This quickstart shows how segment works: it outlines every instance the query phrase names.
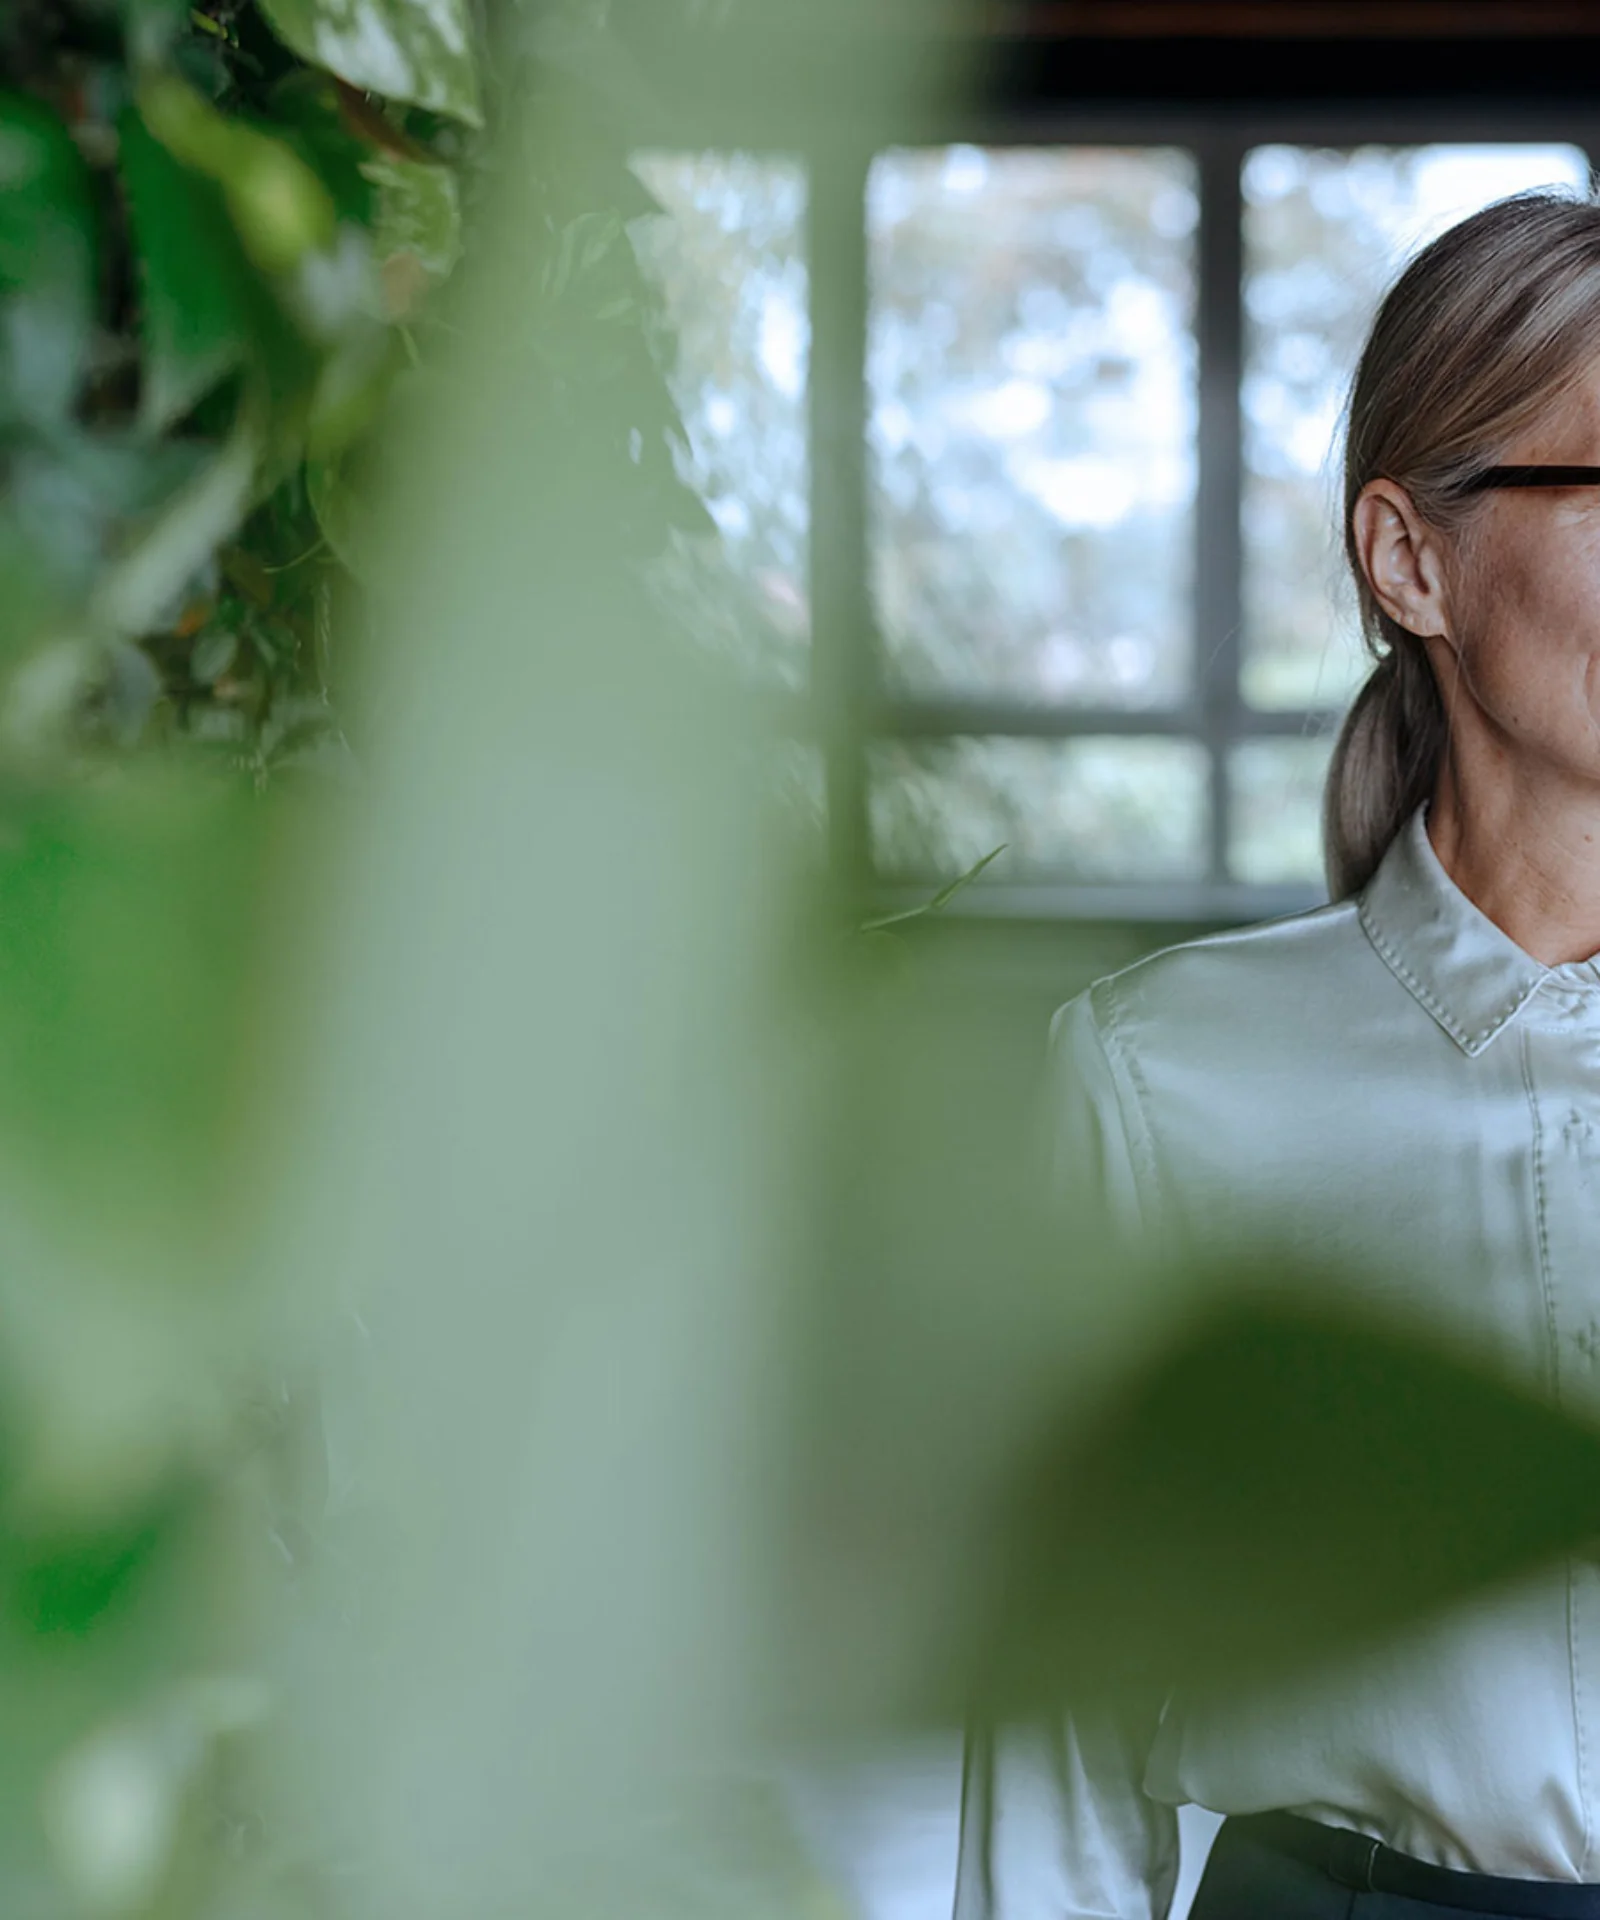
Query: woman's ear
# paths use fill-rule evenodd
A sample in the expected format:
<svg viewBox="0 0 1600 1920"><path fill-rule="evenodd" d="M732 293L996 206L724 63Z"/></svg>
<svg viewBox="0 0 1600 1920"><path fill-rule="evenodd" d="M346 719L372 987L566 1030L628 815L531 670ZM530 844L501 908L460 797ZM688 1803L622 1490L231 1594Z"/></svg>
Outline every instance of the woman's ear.
<svg viewBox="0 0 1600 1920"><path fill-rule="evenodd" d="M1405 489L1386 479L1375 479L1363 489L1354 506L1352 520L1356 551L1369 586L1383 611L1402 628L1421 637L1451 639L1442 551L1439 536L1417 511Z"/></svg>

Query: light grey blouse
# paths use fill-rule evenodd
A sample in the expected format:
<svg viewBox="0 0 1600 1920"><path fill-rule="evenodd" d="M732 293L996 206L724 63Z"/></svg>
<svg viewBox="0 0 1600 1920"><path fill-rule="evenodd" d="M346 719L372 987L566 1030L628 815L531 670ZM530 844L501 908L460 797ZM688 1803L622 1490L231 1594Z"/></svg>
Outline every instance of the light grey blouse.
<svg viewBox="0 0 1600 1920"><path fill-rule="evenodd" d="M1352 1273L1351 1287L1392 1295L1524 1369L1571 1405L1600 1408L1600 963L1545 967L1523 951L1456 889L1434 854L1419 812L1359 899L1166 951L1096 985L1058 1013L1051 1038L1063 1153L1097 1177L1115 1211L1142 1236L1226 1242L1259 1225L1281 1246ZM1431 1863L1500 1875L1600 1881L1600 1565L1577 1560L1266 1700L1199 1703L1175 1692L1156 1727L1113 1735L1076 1726L1033 1745L1008 1734L996 1746L988 1792L977 1769L965 1812L955 1920L1055 1920L1071 1914L1161 1920L1174 1883L1178 1803L1234 1814L1277 1808L1359 1830Z"/></svg>

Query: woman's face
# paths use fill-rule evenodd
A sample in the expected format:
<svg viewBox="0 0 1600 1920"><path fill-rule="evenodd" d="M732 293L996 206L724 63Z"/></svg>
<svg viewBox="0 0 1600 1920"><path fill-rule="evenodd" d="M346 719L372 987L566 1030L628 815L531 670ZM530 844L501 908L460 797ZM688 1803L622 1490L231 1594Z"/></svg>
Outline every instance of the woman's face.
<svg viewBox="0 0 1600 1920"><path fill-rule="evenodd" d="M1434 667L1454 719L1465 720L1464 703L1511 754L1582 780L1600 783L1600 485L1490 492L1476 521L1442 558L1442 634L1429 645ZM1500 456L1506 464L1600 465L1600 362L1597 358L1583 381Z"/></svg>
<svg viewBox="0 0 1600 1920"><path fill-rule="evenodd" d="M1488 493L1474 522L1460 536L1443 536L1420 519L1405 492L1387 481L1375 481L1356 504L1357 546L1381 604L1406 629L1423 637L1457 737L1470 728L1504 763L1600 787L1600 486L1506 490ZM1505 464L1600 464L1600 360L1598 356L1583 380L1498 456Z"/></svg>

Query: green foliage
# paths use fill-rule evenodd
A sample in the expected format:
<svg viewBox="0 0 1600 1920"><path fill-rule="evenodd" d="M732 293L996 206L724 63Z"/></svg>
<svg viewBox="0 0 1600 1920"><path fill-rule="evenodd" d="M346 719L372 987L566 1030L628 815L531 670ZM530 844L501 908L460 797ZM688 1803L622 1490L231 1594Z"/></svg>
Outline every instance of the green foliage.
<svg viewBox="0 0 1600 1920"><path fill-rule="evenodd" d="M66 127L42 103L14 95L0 95L0 333L1 418L19 418L42 427L60 421L69 409L82 376L94 321L97 233L89 173Z"/></svg>
<svg viewBox="0 0 1600 1920"><path fill-rule="evenodd" d="M18 22L13 55L30 88L0 97L0 583L0 766L145 743L223 757L259 789L286 771L349 771L353 675L331 640L337 606L352 638L374 578L362 535L400 381L422 380L459 323L452 317L479 186L512 157L491 111L519 85L565 113L574 87L590 89L582 144L548 144L530 227L538 264L527 338L545 366L553 414L606 395L609 482L630 502L630 546L648 554L674 525L708 524L676 474L670 448L682 432L651 351L659 326L622 223L643 203L604 85L603 35L575 16L552 38L522 0L480 16L460 0L210 0L199 8L126 0L120 50L115 17L74 3ZM495 87L484 92L486 33L497 39Z"/></svg>
<svg viewBox="0 0 1600 1920"><path fill-rule="evenodd" d="M326 0L259 0L264 14L284 43L305 60L360 89L453 116L473 126L481 125L482 113L477 67L473 51L474 21L466 0L432 0L424 6L413 0L353 0L353 4L333 5Z"/></svg>
<svg viewBox="0 0 1600 1920"><path fill-rule="evenodd" d="M387 153L364 162L361 172L379 196L373 231L380 260L415 262L414 270L435 281L448 277L456 265L461 249L460 189L455 174L446 167Z"/></svg>
<svg viewBox="0 0 1600 1920"><path fill-rule="evenodd" d="M0 1690L10 1731L0 1747L0 1885L36 1887L42 1914L325 1910L333 1872L315 1849L317 1822L260 1839L273 1782L234 1771L240 1731L261 1718L264 1675L301 1677L278 1629L308 1568L338 1621L378 1586L359 1523L329 1546L342 1457L300 1385L302 1340L326 1333L331 1221L297 1145L316 1133L293 1088L326 987L305 969L330 944L310 909L313 845L339 836L292 817L295 790L351 782L363 717L356 660L396 572L378 481L425 445L410 422L479 403L445 353L471 309L475 226L486 185L514 164L526 177L526 337L538 375L522 416L572 459L550 490L619 508L619 552L637 558L699 512L672 464L679 424L654 357L652 302L624 225L646 200L626 169L627 137L589 85L582 147L552 139L529 170L525 132L495 118L518 87L566 108L562 71L523 46L508 5L496 85L480 87L485 22L441 0L370 7L140 0L115 8L70 2L0 20L9 89L0 98L0 1097ZM481 608L442 626L465 660ZM578 22L556 49L564 58L592 38Z"/></svg>
<svg viewBox="0 0 1600 1920"><path fill-rule="evenodd" d="M241 1023L241 999L262 934L253 914L263 817L226 789L208 795L185 783L118 780L114 792L11 799L9 841L0 851L0 974L8 984L0 1014L0 1128L12 1165L24 1169L37 1207L64 1174L71 1184L57 1196L63 1232L73 1220L97 1234L108 1217L128 1222L156 1211L167 1234L182 1220L193 1224L227 1188L226 1162L248 1028Z"/></svg>
<svg viewBox="0 0 1600 1920"><path fill-rule="evenodd" d="M1284 1297L1283 1263L1214 1275L1204 1290L1224 1303L1187 1316L1100 1420L1058 1419L1036 1447L1034 1468L1020 1475L1001 1553L1012 1556L999 1585L1007 1600L987 1639L1002 1694L1022 1710L1041 1696L1163 1698L1174 1673L1197 1692L1267 1684L1508 1579L1595 1532L1600 1521L1600 1433L1508 1390L1502 1377L1433 1350L1428 1330L1398 1322L1390 1327L1333 1307L1340 1281L1294 1262L1295 1293ZM1370 1516L1382 1512L1383 1545L1371 1554L1351 1550Z"/></svg>
<svg viewBox="0 0 1600 1920"><path fill-rule="evenodd" d="M216 185L181 165L149 131L138 111L129 107L118 128L120 167L140 276L141 419L146 430L160 434L184 416L227 375L241 367L258 341L269 350L281 329L253 274Z"/></svg>
<svg viewBox="0 0 1600 1920"><path fill-rule="evenodd" d="M108 1612L128 1597L137 1577L158 1547L160 1529L151 1523L128 1530L110 1530L45 1544L22 1556L13 1579L10 1601L18 1624L27 1634L85 1636Z"/></svg>

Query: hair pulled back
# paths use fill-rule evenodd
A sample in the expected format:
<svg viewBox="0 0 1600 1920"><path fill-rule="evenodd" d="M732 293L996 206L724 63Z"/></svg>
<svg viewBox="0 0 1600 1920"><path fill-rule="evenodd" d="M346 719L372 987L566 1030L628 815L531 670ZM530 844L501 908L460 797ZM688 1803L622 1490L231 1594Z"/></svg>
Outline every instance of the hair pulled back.
<svg viewBox="0 0 1600 1920"><path fill-rule="evenodd" d="M1580 378L1600 352L1600 205L1543 190L1502 200L1458 223L1420 252L1393 285L1379 308L1359 362L1348 405L1343 478L1344 542L1357 590L1364 640L1376 662L1338 736L1323 797L1324 854L1330 893L1337 900L1364 886L1404 823L1435 789L1447 740L1447 716L1422 642L1381 610L1362 571L1355 543L1352 509L1367 484L1382 476L1403 487L1424 519L1446 534L1463 532L1485 503L1467 490L1477 473L1498 462L1504 448Z"/></svg>

